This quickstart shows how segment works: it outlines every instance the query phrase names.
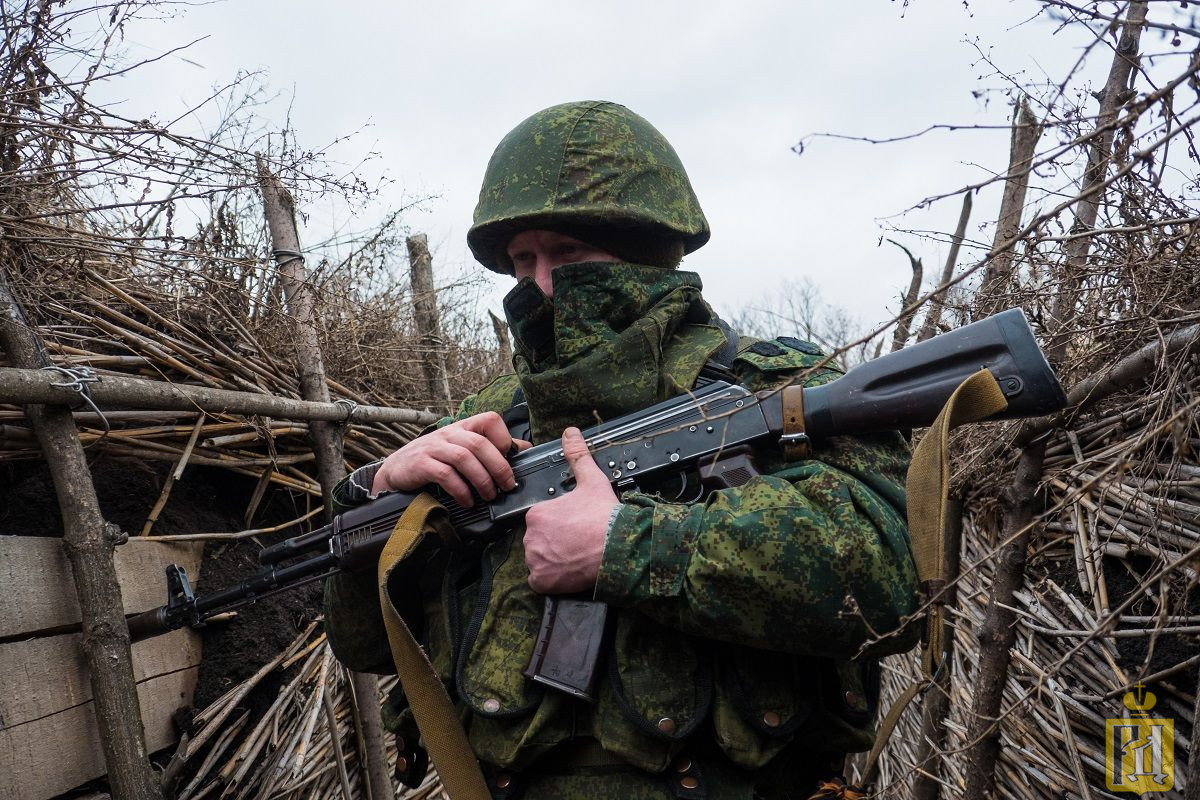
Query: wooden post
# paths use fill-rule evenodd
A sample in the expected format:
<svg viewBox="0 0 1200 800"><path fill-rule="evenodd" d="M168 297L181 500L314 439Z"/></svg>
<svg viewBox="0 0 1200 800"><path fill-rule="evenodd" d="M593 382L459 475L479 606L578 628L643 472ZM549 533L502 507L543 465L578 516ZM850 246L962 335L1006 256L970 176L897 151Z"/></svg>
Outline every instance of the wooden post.
<svg viewBox="0 0 1200 800"><path fill-rule="evenodd" d="M301 253L292 196L267 169L262 158L258 156L257 161L265 214L288 314L293 328L301 394L304 400L326 403L330 402L318 337L315 299ZM310 435L316 456L318 473L327 510L332 515L332 489L344 475L343 452L341 432L333 423L313 420L310 424Z"/></svg>
<svg viewBox="0 0 1200 800"><path fill-rule="evenodd" d="M101 515L91 475L70 410L65 407L32 405L25 408L50 469L64 523L63 546L72 568L80 608L84 651L90 676L103 753L114 795L122 800L160 800L161 792L147 755L135 682L129 636L113 559L113 548L121 539L121 530L105 522ZM39 336L27 322L3 272L0 267L0 344L12 363L32 370L51 365Z"/></svg>
<svg viewBox="0 0 1200 800"><path fill-rule="evenodd" d="M301 253L292 196L274 175L269 172L262 158L258 157L257 162L266 218L280 275L286 306L294 327L297 363L302 396L310 402L328 403L330 398L318 339L314 297ZM361 704L365 750L363 761L373 800L384 800L394 796L394 789L387 766L377 680L374 675L351 672L351 681ZM332 517L332 491L345 474L341 429L332 422L314 420L309 423L316 463L328 516Z"/></svg>
<svg viewBox="0 0 1200 800"><path fill-rule="evenodd" d="M972 208L972 191L964 192L962 207L950 250L945 263L939 286L946 287L951 281ZM918 343L926 340L937 334L946 300L946 294L944 290L933 298L917 338Z"/></svg>
<svg viewBox="0 0 1200 800"><path fill-rule="evenodd" d="M978 668L967 735L967 782L963 800L986 800L995 794L995 768L1001 749L999 717L1016 630L1013 594L1023 586L1027 550L1037 509L1037 491L1042 474L1047 438L1043 437L1023 447L1012 483L1004 494L1002 510L1004 545L998 553L988 604L979 631ZM1088 162L1079 190L1084 199L1077 203L1073 232L1092 230L1102 198L1100 190L1111 153L1112 124L1125 97L1125 92L1138 52L1147 10L1147 0L1131 2L1101 99L1095 137L1091 143ZM1055 337L1047 353L1051 364L1062 364L1067 340L1067 324L1075 306L1066 283L1084 267L1090 248L1090 237L1080 236L1068 244L1061 289L1054 305Z"/></svg>
<svg viewBox="0 0 1200 800"><path fill-rule="evenodd" d="M277 417L284 419L338 421L345 420L351 411L347 406L325 402L312 402L258 393L221 389L108 374L89 386L93 402L102 407L134 407L142 410L113 412L112 419L149 419L155 410L195 412L199 409L214 414L228 413ZM36 369L0 367L0 402L20 404L40 403L53 404L69 402L78 397L72 390L54 386L62 381L61 376ZM355 422L409 424L424 426L437 420L437 416L423 411L372 406L355 406L351 417ZM100 420L92 411L74 415L83 423L94 424Z"/></svg>
<svg viewBox="0 0 1200 800"><path fill-rule="evenodd" d="M430 409L442 413L453 413L453 407L446 365L446 351L441 332L432 269L432 260L425 234L417 234L407 238L406 242L410 260L412 300L422 356L421 361L426 380Z"/></svg>
<svg viewBox="0 0 1200 800"><path fill-rule="evenodd" d="M977 319L987 316L1006 304L1000 303L996 295L1003 290L1011 276L1015 246L1014 240L1021 228L1020 222L1025 203L1035 149L1044 128L1031 110L1027 98L1021 97L1013 124L1010 142L1010 156L999 215L991 252L991 257L982 280L980 293L983 303L976 311Z"/></svg>

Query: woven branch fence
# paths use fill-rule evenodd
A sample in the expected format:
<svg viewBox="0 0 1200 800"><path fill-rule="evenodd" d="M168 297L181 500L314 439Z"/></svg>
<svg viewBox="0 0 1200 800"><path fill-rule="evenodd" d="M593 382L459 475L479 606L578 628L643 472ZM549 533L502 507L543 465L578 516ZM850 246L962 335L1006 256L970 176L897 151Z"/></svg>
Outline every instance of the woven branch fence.
<svg viewBox="0 0 1200 800"><path fill-rule="evenodd" d="M1155 383L1169 386L1130 394L1050 435L1042 481L1046 510L1029 549L1025 586L1016 593L1017 633L999 724L1002 748L997 770L997 796L1014 800L1119 797L1106 789L1106 720L1131 718L1121 699L1141 681L1158 698L1152 716L1174 718L1174 787L1153 797L1184 798L1200 668L1200 601L1195 592L1200 564L1200 473L1196 457L1200 444L1196 412L1200 405L1200 372L1195 355L1175 355L1161 363ZM994 496L982 491L966 501L961 540L961 577L951 617L955 633L949 700L941 758L921 760L920 711L908 713L893 736L881 770L882 795L907 797L918 770L936 775L944 797L960 796L967 783L965 752L981 629L999 549ZM895 697L921 673L918 660L910 655L885 660L885 697Z"/></svg>

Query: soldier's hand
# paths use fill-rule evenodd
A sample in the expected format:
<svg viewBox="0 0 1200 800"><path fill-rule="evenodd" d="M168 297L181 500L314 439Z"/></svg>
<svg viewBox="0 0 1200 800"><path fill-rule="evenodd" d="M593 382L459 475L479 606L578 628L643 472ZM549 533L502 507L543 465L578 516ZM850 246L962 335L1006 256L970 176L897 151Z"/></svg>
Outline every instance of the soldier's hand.
<svg viewBox="0 0 1200 800"><path fill-rule="evenodd" d="M412 491L430 484L437 484L464 508L473 505L470 486L485 500L493 500L499 490L510 491L517 485L506 456L513 445L522 450L532 446L528 441L512 439L500 415L494 412L486 412L456 422L418 437L387 457L374 477L372 493L391 490Z"/></svg>
<svg viewBox="0 0 1200 800"><path fill-rule="evenodd" d="M573 472L576 483L575 488L558 498L535 504L526 514L525 557L530 572L529 585L537 592L544 594L565 594L591 589L595 583L602 559L609 520L619 502L606 475L595 462L579 429L571 427L565 430L562 439L564 455Z"/></svg>

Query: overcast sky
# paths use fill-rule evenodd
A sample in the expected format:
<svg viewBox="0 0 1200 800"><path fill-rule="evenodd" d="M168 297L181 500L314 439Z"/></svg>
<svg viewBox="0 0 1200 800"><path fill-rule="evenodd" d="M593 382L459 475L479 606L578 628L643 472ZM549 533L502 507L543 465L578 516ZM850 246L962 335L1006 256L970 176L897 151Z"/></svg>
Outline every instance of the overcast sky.
<svg viewBox="0 0 1200 800"><path fill-rule="evenodd" d="M544 106L575 99L619 101L649 119L672 141L687 168L714 231L711 242L684 262L703 276L708 299L724 310L750 303L787 281L808 277L821 286L826 300L873 324L894 313L910 270L901 251L878 242L889 226L950 232L959 213L958 197L898 217L923 197L953 190L1005 167L1011 109L1000 90L1007 84L980 60L981 49L1002 68L1027 80L1061 77L1078 56L1082 38L1055 33L1033 0L913 0L906 8L899 1L686 3L680 0L581 2L312 2L242 0L192 8L176 18L129 28L130 56L148 56L204 35L206 40L106 90L126 99L125 112L166 120L242 70L260 69L286 97L272 108L281 128L288 104L302 146L316 148L355 130L357 135L333 152L348 164L372 150L381 156L366 169L392 178L383 202L397 206L416 196L433 196L404 218L409 229L428 233L443 276L472 263L464 241L486 162L497 141L520 120ZM936 133L899 144L875 145L818 138L799 156L790 148L805 135L820 131L888 138L935 123L1001 126L998 130ZM994 218L1000 194L997 186L977 198L971 229ZM901 235L932 272L940 271L943 247ZM1103 53L1088 70L1102 78L1111 55ZM508 288L498 279L494 299ZM330 210L306 209L317 219Z"/></svg>

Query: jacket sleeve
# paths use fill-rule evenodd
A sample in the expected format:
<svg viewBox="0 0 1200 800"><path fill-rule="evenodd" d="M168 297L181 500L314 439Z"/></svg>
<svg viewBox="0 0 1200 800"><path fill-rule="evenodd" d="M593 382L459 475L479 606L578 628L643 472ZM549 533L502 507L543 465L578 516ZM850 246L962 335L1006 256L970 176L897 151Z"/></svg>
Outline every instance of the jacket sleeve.
<svg viewBox="0 0 1200 800"><path fill-rule="evenodd" d="M702 504L673 504L649 495L628 493L611 525L596 588L596 598L617 606L633 608L665 624L701 636L771 650L845 659L863 644L899 628L917 608L917 578L908 536L903 485L910 453L900 434L890 434L830 439L808 461L761 463L764 474L737 488L713 492ZM909 650L920 633L912 624L901 633L883 637L867 650L873 656Z"/></svg>

